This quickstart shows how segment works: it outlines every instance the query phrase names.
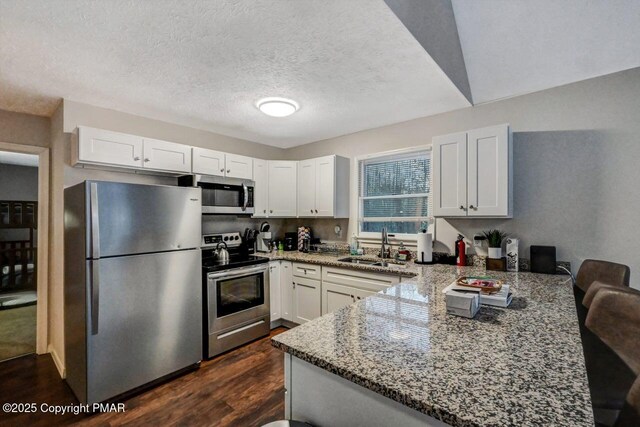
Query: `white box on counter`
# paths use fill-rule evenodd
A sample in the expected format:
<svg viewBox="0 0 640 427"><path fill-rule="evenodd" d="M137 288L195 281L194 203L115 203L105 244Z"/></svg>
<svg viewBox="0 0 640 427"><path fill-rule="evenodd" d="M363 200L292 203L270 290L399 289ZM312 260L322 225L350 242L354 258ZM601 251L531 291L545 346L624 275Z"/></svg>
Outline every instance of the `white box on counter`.
<svg viewBox="0 0 640 427"><path fill-rule="evenodd" d="M465 293L474 293L479 295L481 305L486 305L504 308L506 308L511 304L513 295L510 291L510 285L503 285L499 292L492 294L487 294L483 293L478 289L458 285L454 282L442 290L445 294L451 291L457 291Z"/></svg>
<svg viewBox="0 0 640 427"><path fill-rule="evenodd" d="M446 304L446 313L469 318L473 318L479 310L479 295L476 293L467 293L450 290L445 294Z"/></svg>

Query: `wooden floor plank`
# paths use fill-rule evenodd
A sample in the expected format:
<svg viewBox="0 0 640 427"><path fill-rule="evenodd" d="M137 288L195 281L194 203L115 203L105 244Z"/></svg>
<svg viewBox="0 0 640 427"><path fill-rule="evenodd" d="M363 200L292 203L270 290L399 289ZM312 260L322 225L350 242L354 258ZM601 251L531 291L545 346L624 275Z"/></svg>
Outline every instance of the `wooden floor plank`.
<svg viewBox="0 0 640 427"><path fill-rule="evenodd" d="M208 361L204 361L198 369L125 400L126 412L89 415L8 414L0 411L0 426L48 426L55 425L104 426L137 425L154 426L259 426L284 417L284 370L282 353L270 345L270 337L266 337ZM0 363L0 403L13 402L34 402L38 404L63 405L77 402L70 389L59 377L50 355L29 356ZM279 328L271 331L271 337L281 333L286 328Z"/></svg>

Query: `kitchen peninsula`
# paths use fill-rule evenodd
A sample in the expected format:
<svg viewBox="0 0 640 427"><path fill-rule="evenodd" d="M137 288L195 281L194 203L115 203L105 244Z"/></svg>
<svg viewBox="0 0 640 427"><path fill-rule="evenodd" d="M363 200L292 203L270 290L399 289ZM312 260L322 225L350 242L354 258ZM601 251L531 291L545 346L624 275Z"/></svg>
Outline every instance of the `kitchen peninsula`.
<svg viewBox="0 0 640 427"><path fill-rule="evenodd" d="M483 307L473 320L447 315L442 290L459 276L485 274L484 269L438 265L409 268L418 270L418 275L375 295L274 337L271 344L285 352L286 418L308 421L314 425L388 425L473 426L528 425L581 426L594 425L571 284L568 276L527 273L491 273L510 284L514 295L513 303L506 309Z"/></svg>

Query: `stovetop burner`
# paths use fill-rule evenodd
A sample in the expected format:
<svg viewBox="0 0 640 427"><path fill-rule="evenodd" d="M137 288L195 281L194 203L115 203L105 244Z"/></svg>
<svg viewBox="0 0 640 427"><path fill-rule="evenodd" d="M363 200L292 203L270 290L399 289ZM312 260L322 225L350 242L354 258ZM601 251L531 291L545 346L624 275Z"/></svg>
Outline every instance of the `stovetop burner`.
<svg viewBox="0 0 640 427"><path fill-rule="evenodd" d="M230 256L229 264L220 264L214 257L207 257L203 256L202 263L203 270L206 272L211 272L237 268L258 264L266 263L270 260L266 259L268 258L251 255L242 256L242 255Z"/></svg>

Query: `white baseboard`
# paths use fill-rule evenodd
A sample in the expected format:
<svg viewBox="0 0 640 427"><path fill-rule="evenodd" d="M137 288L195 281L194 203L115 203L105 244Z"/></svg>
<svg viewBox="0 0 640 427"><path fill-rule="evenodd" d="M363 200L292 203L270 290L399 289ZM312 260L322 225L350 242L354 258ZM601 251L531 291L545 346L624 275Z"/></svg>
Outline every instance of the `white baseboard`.
<svg viewBox="0 0 640 427"><path fill-rule="evenodd" d="M48 347L48 351L51 355L55 365L62 379L66 378L66 370L64 364L56 352L54 348L50 345Z"/></svg>

